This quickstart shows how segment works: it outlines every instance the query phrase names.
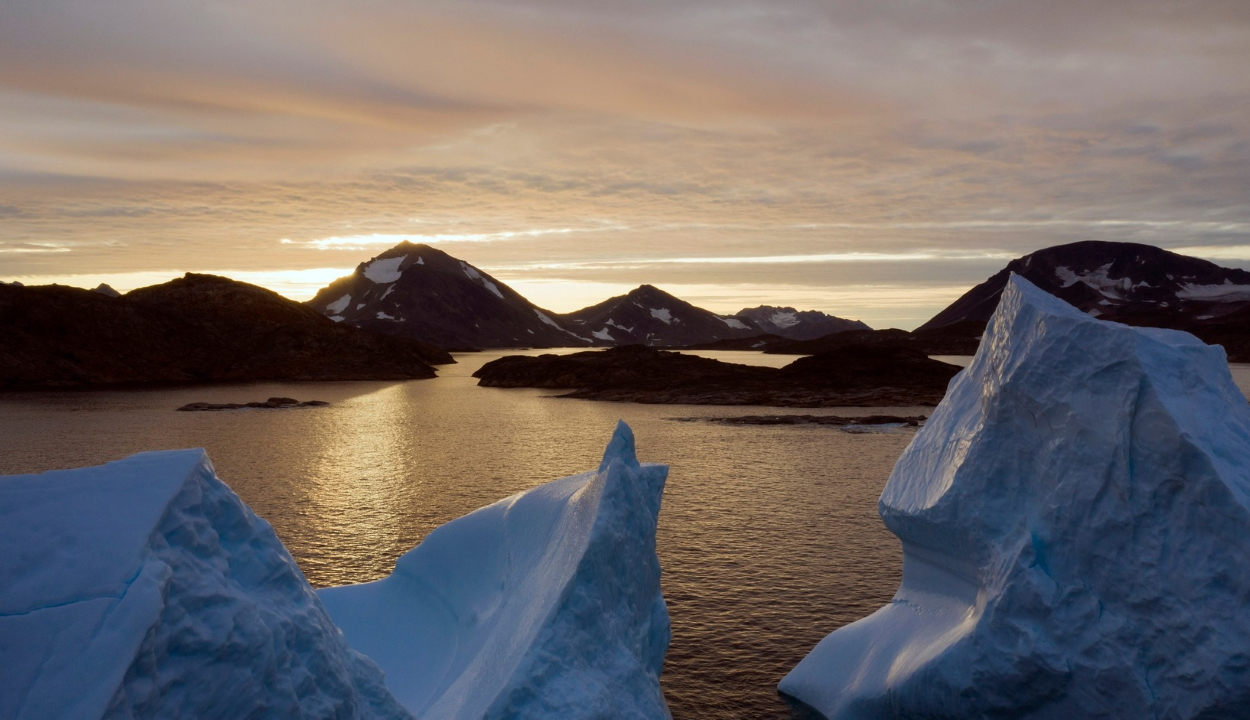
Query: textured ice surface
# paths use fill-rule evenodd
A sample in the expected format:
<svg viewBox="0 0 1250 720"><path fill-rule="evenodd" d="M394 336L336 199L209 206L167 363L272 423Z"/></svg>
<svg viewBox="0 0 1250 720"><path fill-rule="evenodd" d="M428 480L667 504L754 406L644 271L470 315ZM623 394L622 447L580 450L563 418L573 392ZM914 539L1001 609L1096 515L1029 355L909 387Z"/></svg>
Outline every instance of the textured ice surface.
<svg viewBox="0 0 1250 720"><path fill-rule="evenodd" d="M780 689L832 718L1245 718L1250 710L1250 411L1230 376L1223 351L1176 331L1134 328L1093 319L1013 276L971 365L953 380L947 396L898 462L880 500L880 515L904 546L903 582L891 605L826 637L780 684Z"/></svg>
<svg viewBox="0 0 1250 720"><path fill-rule="evenodd" d="M620 423L597 471L557 480L505 499L440 527L398 561L393 575L373 583L320 590L322 600L353 646L384 668L388 687L405 706L423 720L462 718L629 719L668 718L658 679L670 636L668 615L660 590L660 569L655 550L655 532L667 467L637 462L631 430Z"/></svg>
<svg viewBox="0 0 1250 720"><path fill-rule="evenodd" d="M216 477L203 450L144 453L98 467L0 478L0 718L199 718L410 718L387 691L378 667L350 649L298 568L267 523L259 519Z"/></svg>

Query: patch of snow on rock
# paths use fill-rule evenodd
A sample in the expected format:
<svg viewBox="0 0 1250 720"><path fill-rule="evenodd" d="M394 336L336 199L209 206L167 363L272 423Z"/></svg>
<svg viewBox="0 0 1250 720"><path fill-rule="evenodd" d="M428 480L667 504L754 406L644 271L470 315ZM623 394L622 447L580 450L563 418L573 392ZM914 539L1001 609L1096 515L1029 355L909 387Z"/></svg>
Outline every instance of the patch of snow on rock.
<svg viewBox="0 0 1250 720"><path fill-rule="evenodd" d="M384 299L395 290L395 285L391 284L393 285L388 286L384 293L379 299L379 301Z"/></svg>
<svg viewBox="0 0 1250 720"><path fill-rule="evenodd" d="M614 342L616 340L611 335L607 327L605 327L598 331L593 331L591 333L594 337L604 341Z"/></svg>
<svg viewBox="0 0 1250 720"><path fill-rule="evenodd" d="M327 313L336 314L343 312L350 303L352 298L350 294L346 294L334 302L327 305L325 309Z"/></svg>
<svg viewBox="0 0 1250 720"><path fill-rule="evenodd" d="M539 319L543 322L558 329L563 329L560 325L547 315L541 311L536 308L534 311Z"/></svg>
<svg viewBox="0 0 1250 720"><path fill-rule="evenodd" d="M661 308L663 309L651 309L650 314L652 317L660 320L666 324L672 324L673 320L670 310Z"/></svg>
<svg viewBox="0 0 1250 720"><path fill-rule="evenodd" d="M789 328L799 324L800 320L796 316L796 312L780 311L773 314L770 319L770 322L780 328Z"/></svg>
<svg viewBox="0 0 1250 720"><path fill-rule="evenodd" d="M270 717L307 718L412 718L386 689L379 667L350 648L270 525L257 517L216 475L203 449L143 453L97 467L0 478L0 718L221 718Z"/></svg>
<svg viewBox="0 0 1250 720"><path fill-rule="evenodd" d="M1244 611L1250 588L1250 407L1232 380L1224 352L1182 332L1097 321L1013 275L971 364L953 379L945 398L899 459L878 503L883 523L903 542L903 582L890 605L829 635L781 682L780 689L830 718L923 717L932 718L1234 718L1250 706L1250 615Z"/></svg>
<svg viewBox="0 0 1250 720"><path fill-rule="evenodd" d="M333 315L335 316L331 316L328 318L334 322L341 322L345 319L344 316L338 315Z"/></svg>
<svg viewBox="0 0 1250 720"><path fill-rule="evenodd" d="M1210 300L1229 301L1250 299L1250 285L1237 285L1226 279L1223 284L1200 285L1192 283L1182 284L1181 288L1176 294L1178 298L1189 300Z"/></svg>
<svg viewBox="0 0 1250 720"><path fill-rule="evenodd" d="M746 325L736 318L730 317L714 316L716 317L728 326L732 328L746 330L750 328Z"/></svg>
<svg viewBox="0 0 1250 720"><path fill-rule="evenodd" d="M669 619L660 589L660 568L655 549L655 532L667 467L637 462L632 431L620 422L597 470L551 482L495 503L434 530L415 548L398 559L393 575L373 583L320 590L321 599L353 648L366 654L384 668L387 686L410 711L424 720L531 718L669 718L658 678L670 638Z"/></svg>
<svg viewBox="0 0 1250 720"><path fill-rule="evenodd" d="M380 284L392 283L400 279L402 272L399 267L407 257L404 256L375 260L365 267L364 276L375 283Z"/></svg>
<svg viewBox="0 0 1250 720"><path fill-rule="evenodd" d="M494 283L486 279L474 268L463 261L459 261L467 278L478 281L487 289L501 299L505 297Z"/></svg>
<svg viewBox="0 0 1250 720"><path fill-rule="evenodd" d="M1100 292L1106 297L1114 299L1123 299L1121 293L1130 292L1141 287L1151 287L1145 280L1134 284L1129 276L1117 279L1112 279L1107 276L1112 263L1107 263L1091 273L1077 274L1069 268L1062 266L1056 267L1055 274L1063 283L1062 287L1069 287L1078 281Z"/></svg>
<svg viewBox="0 0 1250 720"><path fill-rule="evenodd" d="M392 316L387 313L383 311L378 311L375 318L382 320L399 321L396 317Z"/></svg>

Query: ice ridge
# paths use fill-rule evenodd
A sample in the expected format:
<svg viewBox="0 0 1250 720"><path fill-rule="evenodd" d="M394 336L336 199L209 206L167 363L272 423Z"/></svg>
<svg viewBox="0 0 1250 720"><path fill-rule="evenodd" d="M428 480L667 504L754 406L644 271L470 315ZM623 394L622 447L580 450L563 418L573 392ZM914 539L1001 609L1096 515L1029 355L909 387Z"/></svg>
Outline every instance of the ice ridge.
<svg viewBox="0 0 1250 720"><path fill-rule="evenodd" d="M878 505L883 522L903 542L903 581L893 601L872 615L829 634L780 684L780 690L830 718L1168 718L1244 718L1250 701L1250 428L1250 407L1231 379L1224 352L1184 333L1097 321L1013 275L972 364L952 381L946 397L897 462Z"/></svg>
<svg viewBox="0 0 1250 720"><path fill-rule="evenodd" d="M393 574L375 583L320 590L321 598L352 646L382 666L388 687L407 708L422 719L624 718L641 720L670 717L658 681L670 637L669 617L660 590L660 567L655 551L655 533L667 466L637 462L632 430L619 422L598 470L550 482L500 501L440 527L398 561Z"/></svg>
<svg viewBox="0 0 1250 720"><path fill-rule="evenodd" d="M203 450L143 453L98 467L0 478L0 718L193 718L412 718L387 691L377 666L349 648L295 563L272 531L216 476Z"/></svg>

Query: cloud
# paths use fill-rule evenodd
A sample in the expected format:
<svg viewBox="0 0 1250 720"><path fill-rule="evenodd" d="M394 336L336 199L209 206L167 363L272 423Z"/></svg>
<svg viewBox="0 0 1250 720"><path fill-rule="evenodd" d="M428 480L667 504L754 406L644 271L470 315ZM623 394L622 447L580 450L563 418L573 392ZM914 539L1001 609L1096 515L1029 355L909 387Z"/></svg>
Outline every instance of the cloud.
<svg viewBox="0 0 1250 720"><path fill-rule="evenodd" d="M0 273L149 272L168 270L351 267L398 239L433 242L482 266L550 281L553 265L571 282L636 285L655 276L695 286L749 276L753 287L863 287L874 282L970 282L990 264L1051 244L1085 239L1130 240L1172 247L1250 246L1250 73L1250 6L1241 0L1202 0L1181 5L1165 0L931 0L678 0L666 3L554 0L442 3L415 0L195 3L0 0L0 242L6 248L58 243L72 252L3 252Z"/></svg>

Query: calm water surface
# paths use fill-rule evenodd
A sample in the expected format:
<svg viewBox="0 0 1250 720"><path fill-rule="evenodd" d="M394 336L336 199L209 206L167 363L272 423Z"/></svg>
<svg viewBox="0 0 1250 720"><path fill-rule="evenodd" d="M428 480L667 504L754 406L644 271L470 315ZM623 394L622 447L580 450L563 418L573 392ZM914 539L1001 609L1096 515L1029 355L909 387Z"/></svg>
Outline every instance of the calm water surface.
<svg viewBox="0 0 1250 720"><path fill-rule="evenodd" d="M899 542L881 526L875 504L895 460L912 436L912 430L850 435L828 427L776 426L732 427L667 419L760 413L873 414L882 409L797 410L738 407L657 406L554 399L546 390L478 388L470 374L484 362L513 351L461 355L434 380L402 382L272 383L172 389L0 395L0 475L97 464L145 450L206 447L220 475L276 530L315 587L369 581L389 574L395 559L439 525L522 489L595 467L618 417L633 425L641 459L671 465L657 541L674 633L662 680L675 718L790 718L775 690L776 683L823 635L888 603L900 579ZM245 402L277 395L331 401L330 408L181 414L173 409L190 401ZM705 353L729 361L784 365L795 358L742 352ZM1242 388L1250 381L1250 366L1233 366ZM886 412L927 415L930 409L898 408Z"/></svg>

